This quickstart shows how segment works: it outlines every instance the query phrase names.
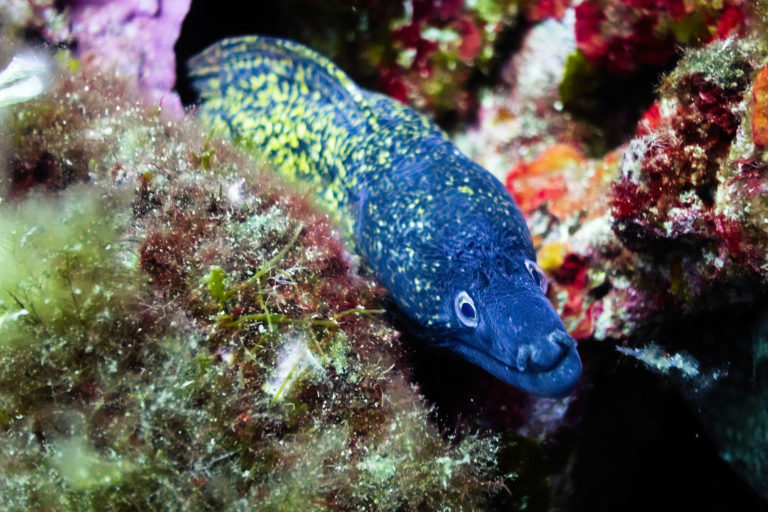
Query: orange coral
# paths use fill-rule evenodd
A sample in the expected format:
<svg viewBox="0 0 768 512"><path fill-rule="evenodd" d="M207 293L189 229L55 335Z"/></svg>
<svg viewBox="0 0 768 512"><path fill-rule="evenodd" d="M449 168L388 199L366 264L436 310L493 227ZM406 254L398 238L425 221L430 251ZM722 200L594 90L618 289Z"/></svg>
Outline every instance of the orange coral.
<svg viewBox="0 0 768 512"><path fill-rule="evenodd" d="M585 160L582 154L574 147L564 144L556 144L539 155L534 161L529 163L519 162L509 173L506 180L506 185L523 212L527 214L536 209L549 200L557 200L563 198L568 190L564 177L560 171L565 167Z"/></svg>
<svg viewBox="0 0 768 512"><path fill-rule="evenodd" d="M752 133L755 144L762 146L768 146L768 65L757 74L754 82L752 99L753 103L752 128Z"/></svg>
<svg viewBox="0 0 768 512"><path fill-rule="evenodd" d="M512 168L506 179L506 185L524 214L528 214L546 204L549 212L560 218L565 218L578 212L585 212L588 218L598 217L600 209L595 207L605 202L600 198L605 197L604 175L607 169L615 165L616 158L615 154L609 154L601 161L591 161L585 157L579 149L572 145L559 143L545 150L530 162L521 162Z"/></svg>

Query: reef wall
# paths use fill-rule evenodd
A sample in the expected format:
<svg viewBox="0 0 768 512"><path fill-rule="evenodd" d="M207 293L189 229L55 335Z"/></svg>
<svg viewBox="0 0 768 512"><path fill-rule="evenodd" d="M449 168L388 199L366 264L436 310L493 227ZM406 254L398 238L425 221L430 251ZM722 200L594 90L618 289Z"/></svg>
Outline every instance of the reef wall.
<svg viewBox="0 0 768 512"><path fill-rule="evenodd" d="M651 505L632 494L649 491L629 482L668 464L703 480L693 466L673 464L674 452L716 451L755 492L744 490L724 465L713 470L733 492L721 499L743 510L759 510L768 496L766 467L766 290L768 98L767 8L763 2L655 0L471 1L337 2L291 0L263 6L198 2L12 2L0 6L2 67L33 47L46 63L0 85L1 193L0 364L0 496L14 510L87 510L112 504L122 509L245 509L257 505L270 510L523 510L634 510ZM214 140L183 111L180 100L193 101L183 79L185 58L222 36L253 31L297 39L329 55L362 84L415 106L441 122L461 148L502 180L523 211L551 285L549 295L581 350L586 372L577 394L564 400L531 399L441 354L416 353L401 334L381 288L344 246L326 214L228 141ZM615 486L586 481L617 472L620 457L636 457L639 470ZM712 484L695 496L680 496L667 503L721 506ZM639 439L619 438L617 450L593 441L623 428ZM678 424L665 428L656 399ZM657 459L639 461L658 445L664 447ZM626 426L656 414L659 423ZM590 459L611 467L589 470Z"/></svg>

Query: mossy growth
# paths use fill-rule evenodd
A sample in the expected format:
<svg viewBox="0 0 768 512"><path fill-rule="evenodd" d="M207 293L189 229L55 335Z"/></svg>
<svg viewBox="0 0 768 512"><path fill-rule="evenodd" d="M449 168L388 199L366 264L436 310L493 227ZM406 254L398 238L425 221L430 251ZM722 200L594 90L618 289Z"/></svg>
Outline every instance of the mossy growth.
<svg viewBox="0 0 768 512"><path fill-rule="evenodd" d="M333 228L306 198L288 190L229 145L206 136L191 120L169 122L158 109L145 109L120 80L83 67L64 66L45 95L7 108L1 124L3 188L0 206L0 426L0 502L5 510L478 510L501 488L495 461L497 440L464 432L446 440L430 419L430 409L407 379L397 334L382 315L382 291L371 279L357 272Z"/></svg>
<svg viewBox="0 0 768 512"><path fill-rule="evenodd" d="M662 96L672 94L684 77L694 74L701 74L720 88L724 90L743 89L744 85L749 79L756 61L762 58L766 51L765 42L761 38L751 37L742 39L733 38L712 42L704 48L687 52L672 72L664 79L660 92Z"/></svg>

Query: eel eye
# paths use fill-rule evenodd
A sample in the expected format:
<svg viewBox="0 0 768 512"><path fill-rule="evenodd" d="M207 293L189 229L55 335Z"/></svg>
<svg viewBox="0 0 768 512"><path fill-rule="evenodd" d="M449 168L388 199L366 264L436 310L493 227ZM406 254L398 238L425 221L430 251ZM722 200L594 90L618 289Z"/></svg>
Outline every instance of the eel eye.
<svg viewBox="0 0 768 512"><path fill-rule="evenodd" d="M536 262L529 260L525 260L525 265L529 273L538 287L542 290L543 293L546 293L548 288L548 281L546 275Z"/></svg>
<svg viewBox="0 0 768 512"><path fill-rule="evenodd" d="M466 291L462 291L457 294L454 305L456 314L461 322L468 327L477 327L478 323L478 317L476 308L473 300Z"/></svg>

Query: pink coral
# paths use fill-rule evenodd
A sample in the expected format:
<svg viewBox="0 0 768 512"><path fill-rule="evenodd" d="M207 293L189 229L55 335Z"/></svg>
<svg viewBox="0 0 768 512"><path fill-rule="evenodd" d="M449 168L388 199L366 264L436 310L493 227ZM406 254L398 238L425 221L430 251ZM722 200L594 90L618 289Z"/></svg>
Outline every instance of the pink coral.
<svg viewBox="0 0 768 512"><path fill-rule="evenodd" d="M537 0L526 7L525 11L527 19L531 21L541 21L549 18L553 18L557 20L561 20L565 14L565 12L570 6L573 0Z"/></svg>
<svg viewBox="0 0 768 512"><path fill-rule="evenodd" d="M72 33L77 41L77 52L80 57L94 63L102 69L116 69L135 83L138 89L144 91L151 100L173 113L180 114L182 110L180 101L173 91L176 66L173 47L180 32L182 22L192 0L72 0L69 4L72 23Z"/></svg>

